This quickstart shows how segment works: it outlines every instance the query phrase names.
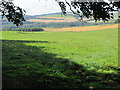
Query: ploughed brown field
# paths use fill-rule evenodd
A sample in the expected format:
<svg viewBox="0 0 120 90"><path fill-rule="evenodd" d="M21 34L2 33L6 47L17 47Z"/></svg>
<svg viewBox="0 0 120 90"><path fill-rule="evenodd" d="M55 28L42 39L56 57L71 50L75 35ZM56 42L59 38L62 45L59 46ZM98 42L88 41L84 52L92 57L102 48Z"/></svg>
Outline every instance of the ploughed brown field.
<svg viewBox="0 0 120 90"><path fill-rule="evenodd" d="M118 27L120 24L110 24L112 25L107 25L95 26L91 26L79 27L75 27L61 28L56 28L58 29L54 28L44 28L44 30L49 31L86 31L99 30L107 29L118 28Z"/></svg>

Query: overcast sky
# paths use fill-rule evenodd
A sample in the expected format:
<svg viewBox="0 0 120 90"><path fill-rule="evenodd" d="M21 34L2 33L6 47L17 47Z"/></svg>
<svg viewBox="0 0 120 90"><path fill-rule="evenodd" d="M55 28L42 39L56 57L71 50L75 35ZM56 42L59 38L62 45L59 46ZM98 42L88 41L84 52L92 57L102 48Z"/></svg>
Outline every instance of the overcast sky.
<svg viewBox="0 0 120 90"><path fill-rule="evenodd" d="M54 1L56 0L14 0L13 3L14 1L15 5L19 6L24 9L26 10L26 15L37 15L46 14L50 13L61 12L61 10L57 2ZM67 9L68 11L70 10L68 9ZM63 1L65 0L61 0Z"/></svg>
<svg viewBox="0 0 120 90"><path fill-rule="evenodd" d="M57 2L54 1L56 0L15 0L13 1L15 5L19 6L24 9L26 10L26 14L29 15L37 15L51 13L60 12L61 10Z"/></svg>

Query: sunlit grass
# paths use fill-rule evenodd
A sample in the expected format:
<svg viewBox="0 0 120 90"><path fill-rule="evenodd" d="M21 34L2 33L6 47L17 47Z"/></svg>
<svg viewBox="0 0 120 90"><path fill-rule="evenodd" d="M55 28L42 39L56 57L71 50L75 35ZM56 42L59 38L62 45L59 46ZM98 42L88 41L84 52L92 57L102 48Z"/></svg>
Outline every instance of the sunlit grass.
<svg viewBox="0 0 120 90"><path fill-rule="evenodd" d="M68 84L69 80L74 80L74 84L73 87L78 87L76 83L75 82L84 82L83 87L87 87L92 84L95 87L102 87L104 86L103 82L107 80L108 83L112 83L114 80L112 82L110 81L109 80L114 79L119 78L113 75L117 75L118 71L114 68L118 68L118 29L106 29L108 30L77 32L23 32L7 31L3 31L2 39L6 41L3 41L3 60L4 58L3 65L4 70L5 68L4 74L8 76L5 77L19 78L28 77L28 75L31 79L30 72L34 77L35 75L34 80L38 80L36 81L43 84L44 78L48 78L47 80L51 80L47 82L51 82L53 83L55 79L55 77L57 77L62 78L59 80L68 80L62 85L68 86L72 84ZM80 68L78 70L78 66L73 64L69 64L67 60L68 60L84 67L86 69ZM109 79L104 79L104 75L106 78L106 74L111 74L112 76L113 77L109 76ZM88 83L89 79L94 81L94 83L89 82ZM40 77L42 78L37 77L36 75L44 75ZM80 76L84 78L82 79L77 77ZM97 73L94 76L93 73ZM13 74L13 70L15 69L14 73ZM51 76L53 78L49 79ZM72 73L76 73L75 75ZM62 82L64 81L59 81Z"/></svg>
<svg viewBox="0 0 120 90"><path fill-rule="evenodd" d="M26 40L39 41L39 40L51 42L52 43L41 43L43 44L36 42L38 43L25 43L26 45L37 46L39 47L44 46L46 52L50 52L56 54L58 54L59 57L67 57L67 58L80 64L83 64L96 63L115 66L117 67L118 63L118 43L118 36L117 34L118 30L116 29L112 29L110 30L97 31L81 32L45 32L31 33L7 32L3 32L3 39L16 40Z"/></svg>

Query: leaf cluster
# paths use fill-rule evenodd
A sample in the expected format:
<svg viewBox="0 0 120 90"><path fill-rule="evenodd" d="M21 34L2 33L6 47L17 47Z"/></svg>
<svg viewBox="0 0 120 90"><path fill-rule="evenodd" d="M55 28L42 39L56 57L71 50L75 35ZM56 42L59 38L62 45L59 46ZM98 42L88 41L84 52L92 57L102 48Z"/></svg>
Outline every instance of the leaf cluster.
<svg viewBox="0 0 120 90"><path fill-rule="evenodd" d="M6 1L2 0L1 2L0 0L0 12L3 14L1 15L3 19L4 15L5 16L9 22L13 22L13 24L15 24L17 26L23 25L23 21L25 21L24 17L25 13L25 9L24 11L23 9L19 7L14 5L14 3L10 1Z"/></svg>
<svg viewBox="0 0 120 90"><path fill-rule="evenodd" d="M118 11L119 8L120 10L120 0L119 2L115 2L114 0L108 3L109 2L104 2L104 0L99 0L95 2L91 2L91 0L83 0L85 1L80 0L76 0L69 2L66 0L64 1L66 2L61 2L63 1L59 2L59 6L60 6L63 13L64 14L66 14L66 6L67 4L70 8L70 9L73 13L74 14L78 15L82 18L85 17L89 18L93 17L95 21L98 21L103 20L104 22L110 20L108 19L113 19L113 12ZM63 4L61 5L60 3L61 3ZM103 2L100 2L101 1Z"/></svg>

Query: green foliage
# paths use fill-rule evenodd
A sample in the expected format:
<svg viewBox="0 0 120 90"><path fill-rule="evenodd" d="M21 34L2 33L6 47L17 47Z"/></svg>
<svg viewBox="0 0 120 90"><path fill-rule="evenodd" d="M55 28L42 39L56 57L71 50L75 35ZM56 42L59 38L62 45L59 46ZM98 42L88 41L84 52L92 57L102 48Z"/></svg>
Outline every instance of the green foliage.
<svg viewBox="0 0 120 90"><path fill-rule="evenodd" d="M13 29L7 29L9 30L5 29L5 31L19 31L32 32L37 32L44 31L44 29L40 28L17 28Z"/></svg>
<svg viewBox="0 0 120 90"><path fill-rule="evenodd" d="M14 31L3 31L3 38L2 36L3 42L2 44L3 48L3 88L58 88L73 88L71 89L78 88L88 88L91 86L96 89L97 88L114 88L118 89L120 88L119 77L120 79L119 73L119 69L117 69L118 59L118 54L117 49L118 51L117 29L113 29L109 30L92 31L80 32L25 32L21 33Z"/></svg>

